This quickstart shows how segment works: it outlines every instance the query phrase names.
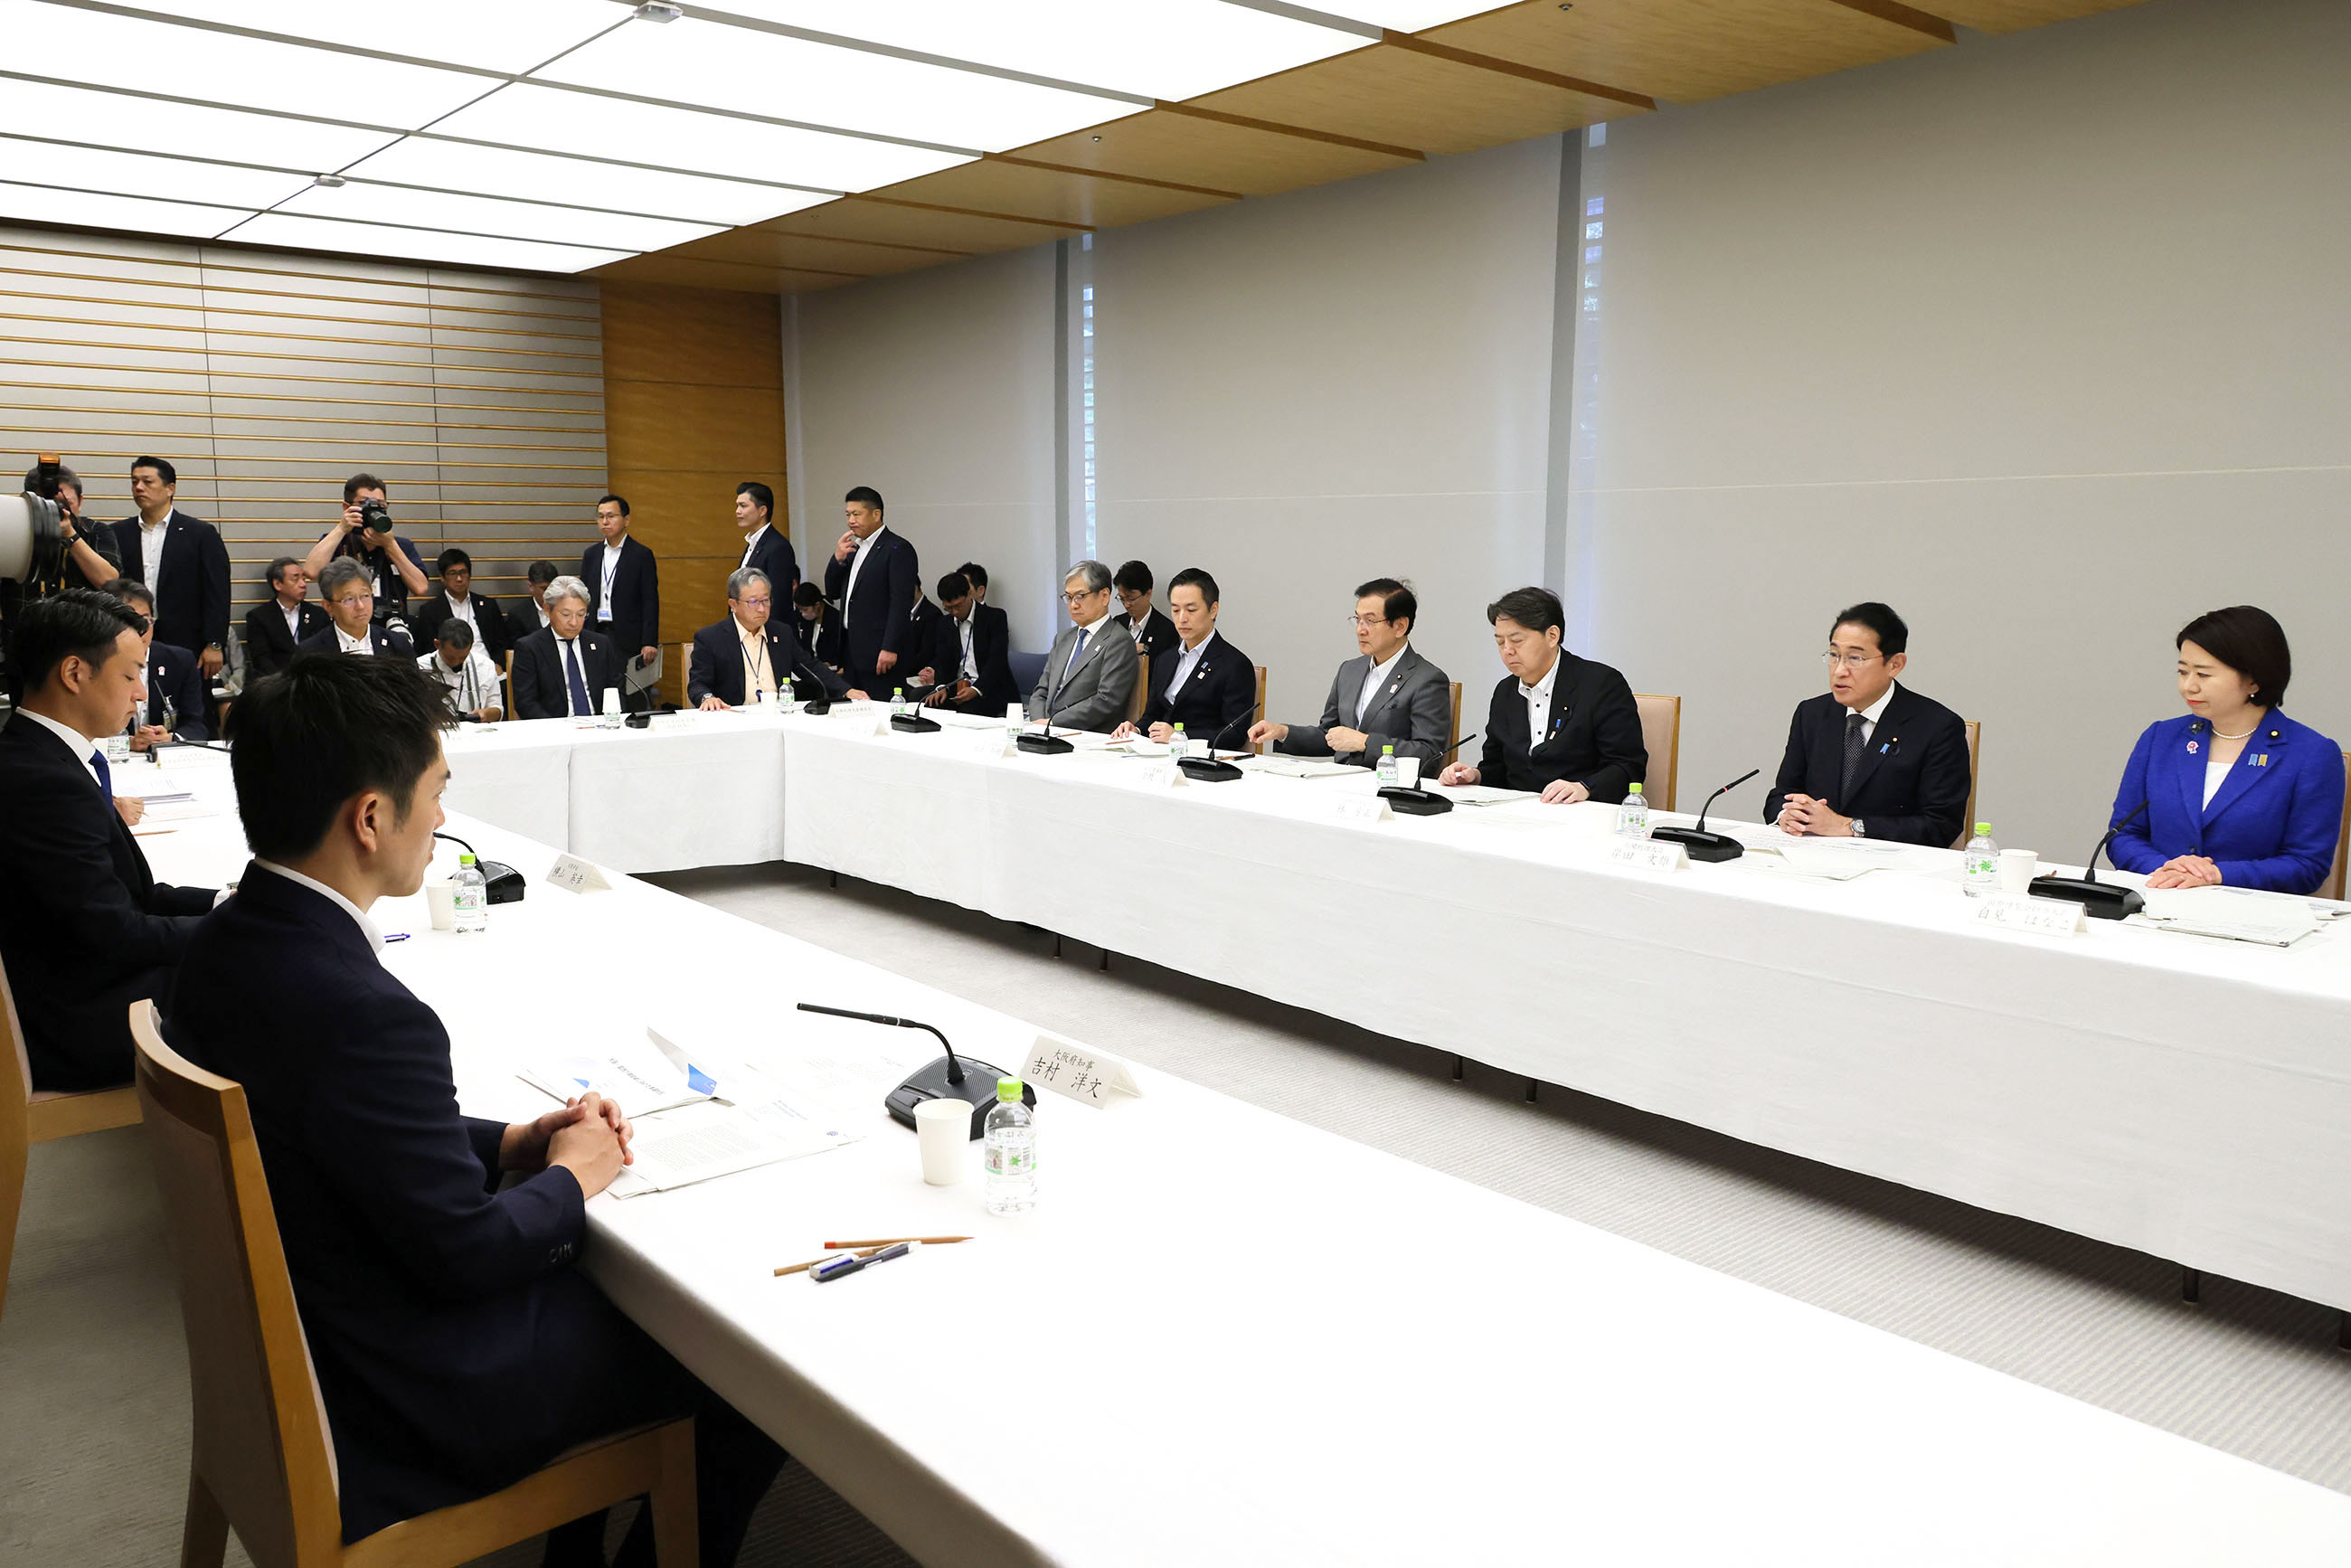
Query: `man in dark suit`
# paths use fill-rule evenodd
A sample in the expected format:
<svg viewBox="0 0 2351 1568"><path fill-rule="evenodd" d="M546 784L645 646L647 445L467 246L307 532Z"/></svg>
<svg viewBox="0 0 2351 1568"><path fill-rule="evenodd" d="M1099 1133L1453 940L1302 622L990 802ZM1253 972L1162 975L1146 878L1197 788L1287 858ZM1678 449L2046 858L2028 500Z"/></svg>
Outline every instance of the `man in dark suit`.
<svg viewBox="0 0 2351 1568"><path fill-rule="evenodd" d="M13 720L0 730L0 959L6 967L37 1091L80 1091L127 1082L132 1069L127 1009L133 1000L162 997L214 891L156 884L142 852L117 810L99 738L120 733L141 705L145 654L143 618L110 593L70 588L22 608L16 629L26 693Z"/></svg>
<svg viewBox="0 0 2351 1568"><path fill-rule="evenodd" d="M767 574L779 605L789 601L800 580L796 553L789 535L773 525L774 499L773 490L762 482L747 481L737 485L735 506L736 525L744 532L745 549L737 568L758 569Z"/></svg>
<svg viewBox="0 0 2351 1568"><path fill-rule="evenodd" d="M528 600L511 600L508 619L512 644L517 645L525 636L551 623L544 603L547 588L561 574L553 562L541 559L533 561L527 569Z"/></svg>
<svg viewBox="0 0 2351 1568"><path fill-rule="evenodd" d="M597 524L602 538L582 554L580 576L589 588L590 622L632 667L649 667L659 656L659 596L656 561L652 549L629 537L630 503L618 495L606 495L598 503ZM630 693L623 685L623 706L632 711L652 706L653 695L650 689Z"/></svg>
<svg viewBox="0 0 2351 1568"><path fill-rule="evenodd" d="M1481 762L1475 766L1457 761L1443 771L1438 781L1446 785L1480 784L1517 790L1539 790L1545 803L1619 802L1646 773L1647 758L1635 700L1625 678L1614 668L1578 657L1561 647L1564 613L1557 597L1542 588L1510 591L1487 608L1499 654L1510 674L1493 691Z"/></svg>
<svg viewBox="0 0 2351 1568"><path fill-rule="evenodd" d="M1170 609L1178 641L1176 647L1152 663L1149 671L1150 694L1137 724L1122 724L1113 734L1116 739L1144 732L1153 741L1166 742L1180 725L1193 744L1208 747L1237 745L1256 706L1255 671L1250 659L1215 631L1220 605L1218 586L1212 575L1197 568L1182 570L1170 580Z"/></svg>
<svg viewBox="0 0 2351 1568"><path fill-rule="evenodd" d="M1113 590L1124 611L1113 619L1132 636L1138 653L1154 661L1155 668L1161 654L1178 646L1178 633L1174 623L1153 605L1155 577L1148 564L1135 559L1123 563L1113 575Z"/></svg>
<svg viewBox="0 0 2351 1568"><path fill-rule="evenodd" d="M704 1563L727 1563L783 1455L624 1319L573 1266L589 1242L583 1207L627 1163L630 1126L620 1108L590 1093L528 1122L501 1124L460 1114L447 1030L434 1010L383 967L371 905L418 892L432 857L448 771L438 733L452 721L440 689L406 662L308 658L242 697L235 715L233 772L252 860L235 895L201 925L172 994L168 1038L189 1060L243 1085L335 1448L344 1542L516 1482L574 1445L650 1421L694 1414ZM600 1516L564 1528L548 1560L601 1563ZM622 1548L622 1563L649 1561L650 1529L641 1523Z"/></svg>
<svg viewBox="0 0 2351 1568"><path fill-rule="evenodd" d="M274 597L269 601L254 607L245 617L244 645L247 683L284 669L302 642L328 628L331 621L324 608L307 598L310 578L301 559L283 555L272 562L266 577Z"/></svg>
<svg viewBox="0 0 2351 1568"><path fill-rule="evenodd" d="M155 600L160 641L195 651L204 680L217 675L224 664L231 611L228 555L218 530L173 507L177 471L167 460L141 455L130 469L136 515L112 525L123 575L146 584Z"/></svg>
<svg viewBox="0 0 2351 1568"><path fill-rule="evenodd" d="M791 617L772 617L774 587L758 568L740 568L729 577L727 587L728 618L697 631L693 640L687 680L688 703L706 710L729 709L753 703L773 704L790 695L793 684L812 685L832 699L846 695L848 688L842 677L805 653L790 626Z"/></svg>
<svg viewBox="0 0 2351 1568"><path fill-rule="evenodd" d="M424 648L437 644L440 625L453 615L473 627L475 646L482 648L494 667L502 669L506 655L517 639L498 601L471 592L472 560L467 551L454 548L442 550L434 563L442 587L415 605L411 620L416 643Z"/></svg>
<svg viewBox="0 0 2351 1568"><path fill-rule="evenodd" d="M345 555L329 560L318 580L331 624L298 643L298 652L391 656L411 663L416 655L404 624L390 625L375 618L371 574L366 562Z"/></svg>
<svg viewBox="0 0 2351 1568"><path fill-rule="evenodd" d="M950 683L959 641L951 628L946 615L919 589L909 617L912 628L906 653L893 673L893 685L903 687L909 700L925 703L943 679Z"/></svg>
<svg viewBox="0 0 2351 1568"><path fill-rule="evenodd" d="M977 603L976 588L960 570L943 578L937 585L945 638L937 687L927 699L932 706L950 706L982 714L999 714L1020 698L1008 660L1008 622L1005 612Z"/></svg>
<svg viewBox="0 0 2351 1568"><path fill-rule="evenodd" d="M1873 601L1855 605L1838 614L1825 654L1832 690L1798 705L1772 793L1766 801L1767 818L1790 833L1869 838L1948 848L1962 836L1971 780L1964 722L1950 709L1896 684L1907 663L1907 625L1888 605Z"/></svg>
<svg viewBox="0 0 2351 1568"><path fill-rule="evenodd" d="M205 691L194 653L154 640L152 599L142 584L128 579L116 579L106 590L142 617L148 624L141 639L146 647L146 682L148 694L131 745L134 750L145 751L173 737L193 742L209 739L211 733Z"/></svg>
<svg viewBox="0 0 2351 1568"><path fill-rule="evenodd" d="M601 715L605 692L619 686L623 659L619 650L600 633L587 628L590 591L578 578L559 577L549 585L543 604L550 619L549 625L523 638L515 650L513 685L517 716L525 719Z"/></svg>
<svg viewBox="0 0 2351 1568"><path fill-rule="evenodd" d="M841 625L838 610L825 600L821 587L804 580L793 592L792 602L799 624L796 629L801 644L814 657L830 667L841 670L846 658Z"/></svg>
<svg viewBox="0 0 2351 1568"><path fill-rule="evenodd" d="M1356 591L1353 629L1360 654L1343 664L1335 676L1320 724L1291 726L1261 719L1248 734L1252 746L1271 740L1283 752L1311 757L1332 757L1343 764L1374 767L1390 748L1398 758L1417 757L1425 768L1440 765L1451 738L1451 687L1446 674L1414 650L1408 641L1416 615L1416 595L1400 580L1382 578L1363 584Z"/></svg>
<svg viewBox="0 0 2351 1568"><path fill-rule="evenodd" d="M904 674L893 674L903 658L921 652L913 641L915 628L910 618L920 592L918 559L914 548L885 527L883 498L869 486L857 486L847 493L844 504L847 528L838 540L826 570L825 597L841 606L845 646L840 666L853 687L879 695L904 683Z"/></svg>

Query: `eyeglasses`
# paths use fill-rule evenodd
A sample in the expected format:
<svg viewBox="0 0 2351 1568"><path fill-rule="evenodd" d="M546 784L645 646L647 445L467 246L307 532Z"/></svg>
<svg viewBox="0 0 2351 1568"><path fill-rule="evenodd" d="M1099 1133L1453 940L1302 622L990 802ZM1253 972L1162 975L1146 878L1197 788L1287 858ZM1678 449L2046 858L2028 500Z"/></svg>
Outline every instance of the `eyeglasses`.
<svg viewBox="0 0 2351 1568"><path fill-rule="evenodd" d="M1066 603L1074 604L1082 602L1106 591L1099 590L1087 590L1074 592L1065 591L1062 596Z"/></svg>
<svg viewBox="0 0 2351 1568"><path fill-rule="evenodd" d="M340 596L333 601L343 607L355 608L371 605L375 597L371 593L360 593L354 595Z"/></svg>
<svg viewBox="0 0 2351 1568"><path fill-rule="evenodd" d="M773 601L770 598L762 597L739 599L737 602L746 609L768 609Z"/></svg>
<svg viewBox="0 0 2351 1568"><path fill-rule="evenodd" d="M1360 629L1368 629L1389 622L1389 618L1384 615L1355 615L1351 618L1351 623Z"/></svg>
<svg viewBox="0 0 2351 1568"><path fill-rule="evenodd" d="M1879 660L1883 655L1847 655L1834 650L1823 652L1821 658L1825 664L1832 668L1843 667L1852 669L1858 669Z"/></svg>

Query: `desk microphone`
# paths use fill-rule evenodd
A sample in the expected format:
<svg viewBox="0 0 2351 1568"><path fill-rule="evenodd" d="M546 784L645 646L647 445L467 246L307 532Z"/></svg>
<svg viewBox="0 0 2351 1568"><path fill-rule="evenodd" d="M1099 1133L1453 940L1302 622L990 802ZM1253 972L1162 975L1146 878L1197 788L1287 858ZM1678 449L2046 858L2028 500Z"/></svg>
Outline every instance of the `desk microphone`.
<svg viewBox="0 0 2351 1568"><path fill-rule="evenodd" d="M477 866L486 882L486 903L493 905L524 901L527 891L527 881L520 873L509 865L480 857L471 844L455 835L436 831L432 837L456 844L468 853L476 853Z"/></svg>
<svg viewBox="0 0 2351 1568"><path fill-rule="evenodd" d="M1040 755L1067 755L1075 749L1071 743L1052 734L1052 716L1055 701L1067 672L1065 667L1049 685L1041 722L1044 728L1039 733L1023 732L1016 737L1015 745L1020 751Z"/></svg>
<svg viewBox="0 0 2351 1568"><path fill-rule="evenodd" d="M1186 777L1197 781L1211 782L1229 781L1242 778L1242 771L1233 762L1217 759L1215 756L1217 743L1238 724L1251 721L1255 717L1253 709L1226 725L1214 736L1208 745L1207 757L1188 757L1178 759L1177 765Z"/></svg>
<svg viewBox="0 0 2351 1568"><path fill-rule="evenodd" d="M2080 879L2051 875L2036 876L2030 884L2030 895L2076 902L2084 905L2085 915L2095 918L2119 920L2146 907L2142 893L2116 883L2098 883L2094 873L2096 858L2107 852L2114 839L2147 809L2150 801L2144 800L2127 814L2113 823L2099 841L2086 863L2085 874Z"/></svg>
<svg viewBox="0 0 2351 1568"><path fill-rule="evenodd" d="M945 1057L916 1071L885 1096L885 1107L892 1119L911 1129L915 1126L914 1107L925 1101L958 1098L972 1105L972 1140L983 1136L986 1111L997 1102L997 1082L1004 1075L999 1068L974 1060L971 1064L977 1071L968 1074L942 1030L917 1020L800 1001L799 1010L875 1024L926 1031L940 1040ZM1034 1088L1023 1084L1025 1103L1035 1104Z"/></svg>
<svg viewBox="0 0 2351 1568"><path fill-rule="evenodd" d="M1694 828L1663 826L1651 829L1650 839L1680 844L1692 861L1724 862L1741 857L1745 846L1729 835L1706 830L1706 818L1711 807L1722 795L1759 775L1760 767L1716 789L1708 799Z"/></svg>
<svg viewBox="0 0 2351 1568"><path fill-rule="evenodd" d="M1410 815L1443 815L1455 808L1450 798L1425 786L1412 787L1388 784L1376 790L1378 798L1386 800L1394 811ZM1477 731L1453 743L1445 755L1452 755L1477 737Z"/></svg>

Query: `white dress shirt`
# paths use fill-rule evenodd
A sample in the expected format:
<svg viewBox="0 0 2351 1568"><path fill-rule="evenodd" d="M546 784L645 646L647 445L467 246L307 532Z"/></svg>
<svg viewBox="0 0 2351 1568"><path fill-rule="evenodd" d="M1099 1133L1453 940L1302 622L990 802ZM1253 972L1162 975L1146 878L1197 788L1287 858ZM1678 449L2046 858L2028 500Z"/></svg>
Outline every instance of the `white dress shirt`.
<svg viewBox="0 0 2351 1568"><path fill-rule="evenodd" d="M285 618L289 634L298 643L300 639L300 619L301 601L288 608L281 599L277 603L281 612Z"/></svg>
<svg viewBox="0 0 2351 1568"><path fill-rule="evenodd" d="M1562 661L1556 655L1550 669L1537 684L1531 687L1521 684L1518 689L1528 706L1530 750L1541 746L1546 739L1554 684Z"/></svg>
<svg viewBox="0 0 2351 1568"><path fill-rule="evenodd" d="M1192 647L1179 647L1176 665L1171 679L1164 689L1171 702L1218 635L1212 631L1199 643Z"/></svg>
<svg viewBox="0 0 2351 1568"><path fill-rule="evenodd" d="M742 557L738 563L738 570L748 565L758 542L770 529L770 525L763 524L759 528L745 535L745 547Z"/></svg>
<svg viewBox="0 0 2351 1568"><path fill-rule="evenodd" d="M887 529L885 525L858 542L853 551L841 599L841 612L843 629L847 627L854 589L862 568L875 545Z"/></svg>
<svg viewBox="0 0 2351 1568"><path fill-rule="evenodd" d="M16 711L19 718L36 722L54 733L73 753L95 786L100 785L91 757L99 747L96 741L57 720L42 714L21 708Z"/></svg>
<svg viewBox="0 0 2351 1568"><path fill-rule="evenodd" d="M469 591L463 599L448 598L452 616L464 621L476 632L476 650L480 645L480 626L476 618L475 604Z"/></svg>
<svg viewBox="0 0 2351 1568"><path fill-rule="evenodd" d="M172 512L168 508L161 521L149 523L142 515L140 519L141 537L141 580L152 593L158 591L160 568Z"/></svg>
<svg viewBox="0 0 2351 1568"><path fill-rule="evenodd" d="M1864 721L1861 727L1865 751L1873 737L1879 720L1889 703L1896 688L1896 684L1889 684L1886 692L1865 709L1858 710L1862 714Z"/></svg>
<svg viewBox="0 0 2351 1568"><path fill-rule="evenodd" d="M1355 709L1355 725L1350 727L1361 728L1363 721L1383 684L1388 677L1408 646L1408 643L1401 645L1384 663L1375 664L1362 687Z"/></svg>
<svg viewBox="0 0 2351 1568"><path fill-rule="evenodd" d="M256 857L254 864L325 896L352 918L365 937L371 954L381 959L383 940L378 928L374 926L367 915L340 892L325 883L281 864Z"/></svg>
<svg viewBox="0 0 2351 1568"><path fill-rule="evenodd" d="M451 694L455 709L468 714L491 705L503 706L498 690L498 677L482 644L478 641L468 649L465 660L453 670L441 656L438 649L418 657L418 666Z"/></svg>
<svg viewBox="0 0 2351 1568"><path fill-rule="evenodd" d="M347 654L371 655L374 652L371 638L364 633L356 638L344 632L339 622L335 627L339 652Z"/></svg>
<svg viewBox="0 0 2351 1568"><path fill-rule="evenodd" d="M612 611L613 587L618 566L626 542L625 534L622 544L606 544L601 567L601 592L596 618L600 623L609 625L613 619Z"/></svg>
<svg viewBox="0 0 2351 1568"><path fill-rule="evenodd" d="M559 674L563 683L566 710L569 716L593 716L599 697L598 689L586 681L585 657L578 652L579 638L567 639L559 635L553 638L558 650ZM571 695L570 674L575 658L583 686L587 690L590 705L586 714L570 713L571 706L576 699Z"/></svg>
<svg viewBox="0 0 2351 1568"><path fill-rule="evenodd" d="M974 641L974 615L967 615L957 625L961 655L958 670L960 676L976 684L979 677L977 665Z"/></svg>

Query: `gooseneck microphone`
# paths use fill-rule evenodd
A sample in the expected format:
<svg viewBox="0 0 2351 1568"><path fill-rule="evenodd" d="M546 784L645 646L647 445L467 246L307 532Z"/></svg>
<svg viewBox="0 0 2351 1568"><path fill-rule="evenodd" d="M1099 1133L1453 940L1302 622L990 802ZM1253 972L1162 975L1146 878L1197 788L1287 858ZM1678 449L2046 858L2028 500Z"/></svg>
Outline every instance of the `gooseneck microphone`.
<svg viewBox="0 0 2351 1568"><path fill-rule="evenodd" d="M928 1100L960 1100L971 1106L971 1139L982 1137L987 1112L996 1103L998 1081L1005 1074L993 1065L975 1060L968 1074L944 1033L934 1026L910 1019L799 1001L799 1010L889 1027L928 1031L940 1041L945 1056L911 1074L885 1096L885 1108L893 1120L911 1129L915 1126L914 1107ZM1023 1099L1028 1104L1035 1104L1034 1088L1023 1084Z"/></svg>
<svg viewBox="0 0 2351 1568"><path fill-rule="evenodd" d="M1188 757L1179 759L1178 766L1187 777L1197 781L1215 782L1229 781L1242 778L1242 770L1232 762L1215 758L1217 743L1238 725L1250 722L1255 716L1253 708L1226 725L1210 739L1206 757Z"/></svg>
<svg viewBox="0 0 2351 1568"><path fill-rule="evenodd" d="M2112 841L2147 810L2150 800L2143 800L2132 810L2114 822L2097 843L2080 879L2044 874L2034 878L2029 887L2030 895L2081 903L2086 915L2094 918L2118 920L2145 909L2145 897L2139 891L2111 883L2099 883L2095 876L2095 861L2109 851ZM2201 720L2190 731L2201 731Z"/></svg>
<svg viewBox="0 0 2351 1568"><path fill-rule="evenodd" d="M1407 815L1442 815L1454 810L1452 799L1425 785L1409 788L1400 785L1384 786L1377 790L1377 797L1388 802L1392 810ZM1445 757L1457 753L1472 739L1477 738L1477 731L1453 743L1438 759L1440 775Z"/></svg>
<svg viewBox="0 0 2351 1568"><path fill-rule="evenodd" d="M1717 789L1707 800L1695 827L1661 826L1650 829L1651 840L1681 844L1691 860L1719 862L1741 857L1745 848L1735 837L1707 830L1706 821L1712 805L1726 793L1759 775L1760 767Z"/></svg>
<svg viewBox="0 0 2351 1568"><path fill-rule="evenodd" d="M1043 728L1038 732L1024 731L1016 737L1017 749L1032 754L1048 755L1069 754L1075 749L1071 742L1052 733L1054 705L1068 672L1066 667L1055 673L1047 688L1047 696L1040 720Z"/></svg>

